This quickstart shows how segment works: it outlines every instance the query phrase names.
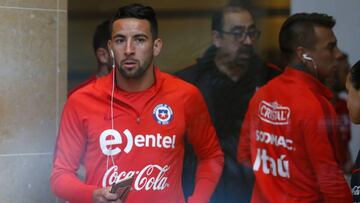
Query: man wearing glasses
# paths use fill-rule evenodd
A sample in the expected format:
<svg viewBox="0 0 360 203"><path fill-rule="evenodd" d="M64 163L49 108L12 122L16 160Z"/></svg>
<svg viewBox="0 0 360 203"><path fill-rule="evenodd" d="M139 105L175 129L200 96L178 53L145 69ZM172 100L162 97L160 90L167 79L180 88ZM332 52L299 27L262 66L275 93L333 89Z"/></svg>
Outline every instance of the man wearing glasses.
<svg viewBox="0 0 360 203"><path fill-rule="evenodd" d="M247 169L237 163L236 156L236 150L239 137L240 127L248 106L248 102L258 87L263 85L272 78L280 73L280 69L276 70L267 66L258 56L254 50L255 44L260 36L260 32L256 27L253 15L247 7L229 6L215 13L212 18L212 44L207 50L203 56L197 60L197 63L181 71L176 73L176 75L198 87L202 93L206 101L220 141L221 146L225 156L225 163L222 176L215 192L210 202L219 202L223 203L236 202L250 202L252 186L251 169ZM183 181L184 191L186 196L191 195L193 188L196 159L190 145L187 147L184 164Z"/></svg>

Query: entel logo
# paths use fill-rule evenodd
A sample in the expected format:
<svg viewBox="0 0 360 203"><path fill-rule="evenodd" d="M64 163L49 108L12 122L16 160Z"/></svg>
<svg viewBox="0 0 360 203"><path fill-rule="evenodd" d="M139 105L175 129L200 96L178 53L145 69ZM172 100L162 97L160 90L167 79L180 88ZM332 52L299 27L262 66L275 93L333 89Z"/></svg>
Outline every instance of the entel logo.
<svg viewBox="0 0 360 203"><path fill-rule="evenodd" d="M290 110L288 107L280 105L276 102L269 103L265 101L261 101L260 105L259 106L258 115L261 120L268 123L275 125L286 125L289 123L290 115Z"/></svg>
<svg viewBox="0 0 360 203"><path fill-rule="evenodd" d="M158 133L156 135L152 134L141 135L141 134L134 136L133 137L132 133L127 129L123 131L123 133L127 139L127 143L124 149L124 153L129 153L132 149L134 145L140 148L144 147L167 148L175 148L176 135L170 136L163 136ZM118 145L123 143L122 138L120 134L117 130L109 129L102 132L99 139L101 149L104 155L115 155L120 154L121 150L118 146L114 147L114 145Z"/></svg>

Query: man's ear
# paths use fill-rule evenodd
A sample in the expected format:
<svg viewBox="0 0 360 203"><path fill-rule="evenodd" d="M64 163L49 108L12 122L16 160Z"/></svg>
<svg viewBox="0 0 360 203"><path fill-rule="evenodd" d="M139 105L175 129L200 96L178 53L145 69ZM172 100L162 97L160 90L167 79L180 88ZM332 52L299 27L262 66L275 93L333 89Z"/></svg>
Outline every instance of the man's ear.
<svg viewBox="0 0 360 203"><path fill-rule="evenodd" d="M212 33L212 41L213 45L217 48L219 48L221 45L222 38L221 33L220 33L217 31L213 30Z"/></svg>
<svg viewBox="0 0 360 203"><path fill-rule="evenodd" d="M299 46L301 47L297 47L295 50L297 59L301 61L302 63L306 63L306 58L305 60L303 56L305 53L305 55L307 54L307 50L303 47Z"/></svg>
<svg viewBox="0 0 360 203"><path fill-rule="evenodd" d="M103 64L107 64L109 59L109 53L107 49L101 47L97 49L95 54L96 54L97 59L99 63Z"/></svg>
<svg viewBox="0 0 360 203"><path fill-rule="evenodd" d="M161 39L159 38L158 38L154 41L153 50L153 54L154 56L158 56L160 53L162 48L162 44L163 44Z"/></svg>

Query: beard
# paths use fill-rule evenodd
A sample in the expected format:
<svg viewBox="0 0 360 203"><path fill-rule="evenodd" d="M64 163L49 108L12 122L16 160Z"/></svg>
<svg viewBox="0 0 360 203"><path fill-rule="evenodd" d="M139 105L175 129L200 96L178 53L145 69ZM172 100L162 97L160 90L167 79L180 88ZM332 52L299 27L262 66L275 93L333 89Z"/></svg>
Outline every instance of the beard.
<svg viewBox="0 0 360 203"><path fill-rule="evenodd" d="M138 67L131 70L126 70L126 68L124 68L122 64L123 62L118 66L118 70L122 77L126 78L127 79L134 79L141 78L145 73L148 69L151 63L152 59L153 58L148 58L150 59L146 59L142 65L140 62L141 61L136 60L137 64Z"/></svg>
<svg viewBox="0 0 360 203"><path fill-rule="evenodd" d="M255 54L254 49L252 46L248 46L244 45L245 46L242 46L237 50L235 60L235 64L240 65L244 65L249 64L252 59L253 58Z"/></svg>

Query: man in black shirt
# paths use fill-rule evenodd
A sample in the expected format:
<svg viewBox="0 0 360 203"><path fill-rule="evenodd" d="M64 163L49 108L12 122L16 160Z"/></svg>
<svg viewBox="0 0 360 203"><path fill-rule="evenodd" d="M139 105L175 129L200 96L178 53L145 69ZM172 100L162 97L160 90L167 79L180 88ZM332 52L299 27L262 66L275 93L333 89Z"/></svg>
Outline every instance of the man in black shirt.
<svg viewBox="0 0 360 203"><path fill-rule="evenodd" d="M206 101L223 151L225 156L225 163L222 176L210 202L228 203L233 202L250 202L252 187L253 183L251 169L248 169L237 163L236 154L237 146L241 124L248 107L248 103L257 88L263 85L272 78L280 73L280 69L274 66L270 67L261 60L254 51L254 46L260 35L260 33L255 24L254 18L249 9L245 7L226 7L213 15L212 22L212 45L208 48L203 56L197 60L197 63L176 73L177 76L197 86L202 93ZM183 183L185 196L188 196L192 194L196 161L191 150L191 146L188 146L184 162Z"/></svg>

